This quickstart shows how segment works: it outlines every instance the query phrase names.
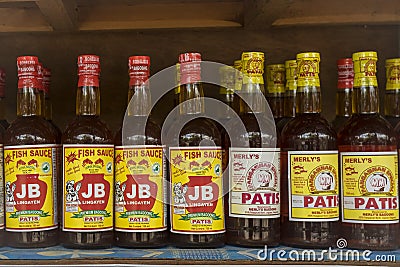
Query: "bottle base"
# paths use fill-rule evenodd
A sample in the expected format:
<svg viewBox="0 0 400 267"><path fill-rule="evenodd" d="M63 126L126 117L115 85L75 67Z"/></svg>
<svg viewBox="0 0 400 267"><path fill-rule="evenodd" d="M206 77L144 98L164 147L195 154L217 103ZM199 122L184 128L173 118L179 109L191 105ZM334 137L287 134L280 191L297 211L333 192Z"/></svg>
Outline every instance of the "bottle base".
<svg viewBox="0 0 400 267"><path fill-rule="evenodd" d="M48 247L55 246L59 244L58 237L58 230L52 230L48 231L44 231L24 232L6 232L5 239L11 241L4 245L15 248L43 248Z"/></svg>
<svg viewBox="0 0 400 267"><path fill-rule="evenodd" d="M115 245L119 247L128 248L159 248L167 246L166 239L167 241L168 231L152 232L123 232L115 231L114 235L115 237Z"/></svg>
<svg viewBox="0 0 400 267"><path fill-rule="evenodd" d="M209 248L219 248L224 246L225 244L224 234L171 234L172 240L171 244L175 247L180 248L194 248L198 249Z"/></svg>
<svg viewBox="0 0 400 267"><path fill-rule="evenodd" d="M113 247L113 231L107 231L105 232L89 232L85 233L69 232L62 232L62 246L67 248L78 249L105 249Z"/></svg>

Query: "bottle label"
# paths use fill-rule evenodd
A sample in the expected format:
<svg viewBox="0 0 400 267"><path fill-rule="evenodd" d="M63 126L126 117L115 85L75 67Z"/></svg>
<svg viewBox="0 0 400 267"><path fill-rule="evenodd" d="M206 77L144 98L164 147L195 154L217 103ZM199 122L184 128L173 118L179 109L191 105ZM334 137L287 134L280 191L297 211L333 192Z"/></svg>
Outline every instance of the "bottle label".
<svg viewBox="0 0 400 267"><path fill-rule="evenodd" d="M283 93L285 92L285 68L283 64L279 64L275 65L268 65L267 68L267 87L268 93L272 94Z"/></svg>
<svg viewBox="0 0 400 267"><path fill-rule="evenodd" d="M360 57L359 60L354 60L353 65L354 63L354 87L369 86L378 86L376 75L376 59L369 57Z"/></svg>
<svg viewBox="0 0 400 267"><path fill-rule="evenodd" d="M64 144L63 150L63 230L75 232L90 232L105 231L113 229L113 182L114 174L113 170L114 160L114 145L92 145Z"/></svg>
<svg viewBox="0 0 400 267"><path fill-rule="evenodd" d="M57 162L56 145L51 144L47 145L11 146L5 146L4 151L5 192L6 226L6 231L31 231L34 229L49 230L58 228L57 209L57 200L56 196L57 188L57 179L56 174Z"/></svg>
<svg viewBox="0 0 400 267"><path fill-rule="evenodd" d="M115 149L115 209L115 227L116 231L133 232L150 232L166 230L166 180L164 146L117 146Z"/></svg>
<svg viewBox="0 0 400 267"><path fill-rule="evenodd" d="M4 145L0 144L0 229L4 229L5 224L4 217L4 173L3 162L4 164L3 157L3 146Z"/></svg>
<svg viewBox="0 0 400 267"><path fill-rule="evenodd" d="M230 148L229 188L229 214L231 217L250 218L279 218L280 214L280 149L256 148Z"/></svg>
<svg viewBox="0 0 400 267"><path fill-rule="evenodd" d="M170 152L171 196L171 232L177 233L190 234L194 233L199 234L212 234L225 232L222 181L222 169L221 165L222 153L221 148L209 147L170 147Z"/></svg>
<svg viewBox="0 0 400 267"><path fill-rule="evenodd" d="M342 221L352 223L386 224L399 222L398 193L398 158L396 150L389 152L340 152L341 169L342 199L341 203L342 207Z"/></svg>
<svg viewBox="0 0 400 267"><path fill-rule="evenodd" d="M320 63L319 57L305 57L307 58L302 58L297 61L297 85L298 87L313 86L319 87L320 85L319 74L319 61Z"/></svg>
<svg viewBox="0 0 400 267"><path fill-rule="evenodd" d="M289 168L288 175L289 199L289 221L307 221L311 222L330 221L339 221L338 191L339 189L338 178L338 151L288 151L288 164Z"/></svg>
<svg viewBox="0 0 400 267"><path fill-rule="evenodd" d="M264 72L264 54L262 53L243 53L242 58L242 69L243 75L242 80L243 84L253 83L254 84L264 84L263 74Z"/></svg>

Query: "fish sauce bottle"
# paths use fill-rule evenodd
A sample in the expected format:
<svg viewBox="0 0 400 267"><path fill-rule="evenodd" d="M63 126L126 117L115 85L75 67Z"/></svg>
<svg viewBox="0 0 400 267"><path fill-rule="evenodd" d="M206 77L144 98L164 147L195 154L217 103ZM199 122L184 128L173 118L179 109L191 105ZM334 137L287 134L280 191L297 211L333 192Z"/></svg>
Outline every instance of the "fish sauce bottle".
<svg viewBox="0 0 400 267"><path fill-rule="evenodd" d="M390 122L393 127L396 127L400 120L400 58L394 58L392 59L388 59L385 61L386 71L386 86L384 102L384 109L385 119Z"/></svg>

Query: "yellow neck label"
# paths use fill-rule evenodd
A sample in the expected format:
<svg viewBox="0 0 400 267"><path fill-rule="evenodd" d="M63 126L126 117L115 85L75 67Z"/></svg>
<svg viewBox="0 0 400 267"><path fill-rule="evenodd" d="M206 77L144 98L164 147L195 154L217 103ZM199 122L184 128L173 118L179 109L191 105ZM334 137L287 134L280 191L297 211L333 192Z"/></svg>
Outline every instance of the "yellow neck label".
<svg viewBox="0 0 400 267"><path fill-rule="evenodd" d="M267 89L269 94L284 93L285 91L285 68L283 64L278 64L274 65L267 65Z"/></svg>
<svg viewBox="0 0 400 267"><path fill-rule="evenodd" d="M396 62L390 63L392 62L387 62L386 65L386 90L400 90L400 62Z"/></svg>
<svg viewBox="0 0 400 267"><path fill-rule="evenodd" d="M311 86L315 86L319 87L320 85L319 74L319 57L305 57L297 60L297 86L300 87Z"/></svg>
<svg viewBox="0 0 400 267"><path fill-rule="evenodd" d="M75 232L89 232L113 230L113 196L114 174L114 145L107 145L65 144L63 147L63 201L63 230Z"/></svg>
<svg viewBox="0 0 400 267"><path fill-rule="evenodd" d="M389 152L341 152L340 154L342 185L342 221L350 223L382 224L399 223L398 191L397 151L391 151Z"/></svg>
<svg viewBox="0 0 400 267"><path fill-rule="evenodd" d="M171 181L171 232L177 233L196 234L213 234L226 232L225 231L222 183L222 168L221 164L222 156L222 152L221 148L209 147L170 147L170 159L171 163L170 167Z"/></svg>
<svg viewBox="0 0 400 267"><path fill-rule="evenodd" d="M6 215L6 231L31 231L35 229L46 230L56 229L58 227L57 208L57 200L56 196L57 190L57 178L56 174L57 158L57 145L49 145L11 146L6 146L4 150L4 157L5 189L6 195L5 199Z"/></svg>
<svg viewBox="0 0 400 267"><path fill-rule="evenodd" d="M126 232L150 232L167 230L166 217L166 182L164 146L117 146L115 149L115 202L114 206L115 216L115 230Z"/></svg>
<svg viewBox="0 0 400 267"><path fill-rule="evenodd" d="M243 84L253 83L254 84L264 84L263 74L264 72L264 55L263 53L255 52L251 52L249 53L243 53L242 56L242 72L244 73L243 78Z"/></svg>
<svg viewBox="0 0 400 267"><path fill-rule="evenodd" d="M354 87L369 86L378 86L376 75L376 65L377 61L376 58L374 58L366 56L367 57L360 57L356 60L353 60L354 68Z"/></svg>
<svg viewBox="0 0 400 267"><path fill-rule="evenodd" d="M310 222L335 221L339 221L339 196L338 159L338 151L288 151L289 183L289 221L306 221Z"/></svg>

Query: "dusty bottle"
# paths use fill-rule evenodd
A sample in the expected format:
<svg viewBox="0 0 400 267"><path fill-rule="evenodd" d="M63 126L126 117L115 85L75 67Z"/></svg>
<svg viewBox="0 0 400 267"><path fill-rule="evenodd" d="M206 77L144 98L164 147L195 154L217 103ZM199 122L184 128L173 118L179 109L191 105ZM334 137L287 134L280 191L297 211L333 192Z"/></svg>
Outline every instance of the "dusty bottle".
<svg viewBox="0 0 400 267"><path fill-rule="evenodd" d="M394 128L400 121L400 58L395 58L393 59L387 59L385 63L386 67L386 84L385 97L384 110L385 118Z"/></svg>
<svg viewBox="0 0 400 267"><path fill-rule="evenodd" d="M339 183L338 170L338 155L336 139L336 134L328 122L321 115L321 94L319 78L319 70L320 54L315 52L297 54L297 66L298 84L296 94L296 116L284 127L281 137L281 196L282 206L281 213L281 242L287 245L301 247L329 247L335 245L339 217L338 194Z"/></svg>
<svg viewBox="0 0 400 267"><path fill-rule="evenodd" d="M274 246L278 245L280 234L280 182L279 149L275 148L278 142L274 124L274 118L266 116L267 103L263 94L264 84L262 75L264 70L264 54L260 52L244 52L242 56L243 85L240 94L240 120L233 124L232 129L238 129L240 124L245 125L245 131L234 133L230 136L231 146L229 150L229 195L227 203L228 208L226 221L227 229L227 243L244 246L261 246L265 245ZM262 128L260 122L264 124Z"/></svg>
<svg viewBox="0 0 400 267"><path fill-rule="evenodd" d="M277 122L276 126L278 134L280 135L285 125L295 116L296 112L296 99L297 79L297 75L296 71L297 67L297 60L286 60L285 63L285 67L286 73L285 78L286 78L284 98L284 116Z"/></svg>
<svg viewBox="0 0 400 267"><path fill-rule="evenodd" d="M56 155L57 141L53 131L42 115L38 78L38 58L33 56L23 56L17 58L18 77L17 108L17 117L11 124L4 135L5 190L6 227L8 246L26 248L51 246L58 243L58 219L56 194L57 190L57 182L56 169L58 164Z"/></svg>
<svg viewBox="0 0 400 267"><path fill-rule="evenodd" d="M100 64L98 55L80 55L78 59L78 85L76 103L76 117L67 127L62 136L63 154L63 172L62 193L61 197L63 202L62 239L62 244L67 247L76 248L105 248L113 245L113 215L114 153L113 136L107 125L100 118L100 90L99 86Z"/></svg>
<svg viewBox="0 0 400 267"><path fill-rule="evenodd" d="M353 86L354 75L353 66L353 62L351 58L345 58L337 60L338 75L338 79L336 97L336 116L332 123L333 128L338 132L340 130L350 117L352 113L352 99L351 95Z"/></svg>
<svg viewBox="0 0 400 267"><path fill-rule="evenodd" d="M4 129L7 129L9 125L9 123L6 119L5 106L5 100L6 82L6 73L4 69L0 68L0 125L3 126Z"/></svg>
<svg viewBox="0 0 400 267"><path fill-rule="evenodd" d="M355 75L352 95L353 113L349 120L338 134L339 156L341 167L341 185L342 189L341 204L341 233L347 239L348 248L383 250L396 249L399 244L398 174L398 160L396 134L391 125L379 113L379 92L376 75L377 53L372 51L353 53L354 71Z"/></svg>
<svg viewBox="0 0 400 267"><path fill-rule="evenodd" d="M169 132L169 139L170 181L171 185L170 208L172 243L179 247L218 247L224 244L225 223L222 190L222 173L221 160L222 156L220 135L217 126L210 120L203 117L205 108L201 80L201 55L197 53L187 53L179 55L181 77L180 96L180 112L178 121L175 128Z"/></svg>
<svg viewBox="0 0 400 267"><path fill-rule="evenodd" d="M115 201L114 205L115 219L115 244L124 247L157 247L165 245L167 241L166 185L165 152L165 147L161 145L161 130L149 117L151 109L151 97L148 80L150 73L150 58L146 56L131 56L128 63L130 80L129 84L128 107L123 129L117 132L115 139Z"/></svg>
<svg viewBox="0 0 400 267"><path fill-rule="evenodd" d="M267 75L266 74L267 82L267 91L266 98L268 102L274 117L276 125L284 116L284 105L285 83L285 64L274 64L272 65L267 65L266 69Z"/></svg>

